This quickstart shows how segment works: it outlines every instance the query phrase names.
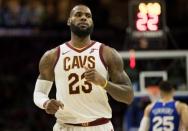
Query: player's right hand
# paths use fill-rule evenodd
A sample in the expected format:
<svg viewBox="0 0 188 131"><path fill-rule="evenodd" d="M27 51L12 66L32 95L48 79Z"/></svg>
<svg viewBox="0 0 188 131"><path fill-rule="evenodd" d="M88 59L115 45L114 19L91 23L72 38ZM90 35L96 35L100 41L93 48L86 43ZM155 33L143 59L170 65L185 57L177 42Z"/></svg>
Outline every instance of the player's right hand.
<svg viewBox="0 0 188 131"><path fill-rule="evenodd" d="M62 108L63 110L64 104L60 101L58 101L54 99L49 99L51 100L46 101L44 105L44 106L46 113L51 114L55 114L59 108Z"/></svg>

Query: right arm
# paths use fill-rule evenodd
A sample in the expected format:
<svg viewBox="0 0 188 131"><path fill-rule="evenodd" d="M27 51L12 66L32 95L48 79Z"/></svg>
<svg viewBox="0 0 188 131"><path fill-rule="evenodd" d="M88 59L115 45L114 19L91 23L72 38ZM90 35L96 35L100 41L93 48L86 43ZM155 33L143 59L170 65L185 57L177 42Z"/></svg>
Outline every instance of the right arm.
<svg viewBox="0 0 188 131"><path fill-rule="evenodd" d="M56 61L58 55L56 54L58 53L57 48L51 50L46 52L42 57L39 64L39 71L40 73L38 78L36 82L35 88L33 96L34 102L36 105L42 109L46 109L44 110L49 114L54 114L59 108L59 106L62 106L62 103L59 101L54 100L56 99L52 99L50 100L48 96L50 91L51 90L54 79L54 68Z"/></svg>
<svg viewBox="0 0 188 131"><path fill-rule="evenodd" d="M138 131L148 131L149 129L150 123L149 114L151 110L152 105L151 104L147 106L144 111L144 115L141 121L140 126Z"/></svg>

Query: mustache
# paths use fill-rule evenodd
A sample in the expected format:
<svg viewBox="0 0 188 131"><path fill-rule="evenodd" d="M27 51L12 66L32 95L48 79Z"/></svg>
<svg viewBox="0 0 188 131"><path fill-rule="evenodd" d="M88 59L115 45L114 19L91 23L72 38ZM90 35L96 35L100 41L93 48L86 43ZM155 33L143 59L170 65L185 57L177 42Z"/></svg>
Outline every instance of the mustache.
<svg viewBox="0 0 188 131"><path fill-rule="evenodd" d="M78 25L85 25L89 26L89 24L88 23L80 22L82 23L78 23Z"/></svg>
<svg viewBox="0 0 188 131"><path fill-rule="evenodd" d="M76 35L80 37L85 37L91 34L93 30L94 25L93 24L90 26L89 26L85 29L80 28L79 25L80 24L81 26L81 23L80 23L77 25L71 24L70 27L71 31Z"/></svg>

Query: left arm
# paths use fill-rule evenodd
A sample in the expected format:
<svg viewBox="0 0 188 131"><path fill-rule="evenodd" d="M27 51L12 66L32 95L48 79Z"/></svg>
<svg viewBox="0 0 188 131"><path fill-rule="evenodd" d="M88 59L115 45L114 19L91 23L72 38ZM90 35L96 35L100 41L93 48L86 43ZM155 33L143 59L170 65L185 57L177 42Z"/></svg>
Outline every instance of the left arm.
<svg viewBox="0 0 188 131"><path fill-rule="evenodd" d="M113 82L108 81L103 77L100 74L100 72L98 72L94 69L90 69L86 68L85 77L86 80L92 82L97 85L99 85L105 89L106 89L109 94L116 100L123 103L130 104L133 100L133 92L131 82L128 76L124 70L123 61L118 52L113 49L109 47L105 46L103 52L103 57L108 67L109 74L112 81Z"/></svg>
<svg viewBox="0 0 188 131"><path fill-rule="evenodd" d="M108 83L105 89L106 89L109 94L116 100L120 102L127 103L127 104L131 104L132 101L134 96L131 82L127 74L124 70L124 64L122 59L119 53L115 50L105 45L103 54L104 56L104 60L105 60L107 64L110 77L112 82L108 81Z"/></svg>

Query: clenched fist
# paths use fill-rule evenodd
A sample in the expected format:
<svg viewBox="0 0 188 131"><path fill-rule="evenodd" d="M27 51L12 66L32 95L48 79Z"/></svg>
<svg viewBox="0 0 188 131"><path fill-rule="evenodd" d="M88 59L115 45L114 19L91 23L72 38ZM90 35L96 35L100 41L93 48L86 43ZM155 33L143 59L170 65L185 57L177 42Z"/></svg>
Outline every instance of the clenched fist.
<svg viewBox="0 0 188 131"><path fill-rule="evenodd" d="M105 85L106 79L101 75L99 74L101 73L97 72L97 70L93 68L92 69L85 67L84 66L85 69L85 71L84 75L86 80L93 83L97 85L99 85L103 87Z"/></svg>
<svg viewBox="0 0 188 131"><path fill-rule="evenodd" d="M51 99L47 101L44 103L44 106L46 113L51 114L55 114L59 108L62 108L62 110L64 106L62 102L60 101L58 101L54 99Z"/></svg>

